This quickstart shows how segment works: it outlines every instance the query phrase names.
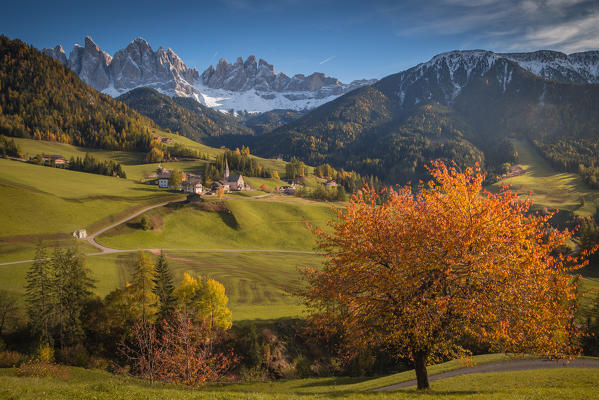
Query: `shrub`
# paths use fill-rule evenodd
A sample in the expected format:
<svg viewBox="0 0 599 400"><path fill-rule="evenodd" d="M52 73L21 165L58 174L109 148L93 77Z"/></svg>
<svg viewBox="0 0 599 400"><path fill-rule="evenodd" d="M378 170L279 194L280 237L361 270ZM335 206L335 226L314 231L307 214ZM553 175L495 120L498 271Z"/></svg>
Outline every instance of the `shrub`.
<svg viewBox="0 0 599 400"><path fill-rule="evenodd" d="M41 345L38 350L37 353L37 360L48 363L53 361L54 359L54 350L52 346L45 344L47 345Z"/></svg>
<svg viewBox="0 0 599 400"><path fill-rule="evenodd" d="M63 364L80 367L88 367L90 363L90 356L88 352L84 346L80 344L77 345L58 350L56 353L56 359L58 363Z"/></svg>
<svg viewBox="0 0 599 400"><path fill-rule="evenodd" d="M143 230L147 231L152 229L152 225L150 221L147 216L144 215L141 219L140 223Z"/></svg>
<svg viewBox="0 0 599 400"><path fill-rule="evenodd" d="M29 360L16 369L16 375L20 377L53 377L65 380L70 379L69 368L64 367L50 362L35 360Z"/></svg>
<svg viewBox="0 0 599 400"><path fill-rule="evenodd" d="M22 354L14 351L0 351L0 368L9 368L14 367L20 364L24 358Z"/></svg>

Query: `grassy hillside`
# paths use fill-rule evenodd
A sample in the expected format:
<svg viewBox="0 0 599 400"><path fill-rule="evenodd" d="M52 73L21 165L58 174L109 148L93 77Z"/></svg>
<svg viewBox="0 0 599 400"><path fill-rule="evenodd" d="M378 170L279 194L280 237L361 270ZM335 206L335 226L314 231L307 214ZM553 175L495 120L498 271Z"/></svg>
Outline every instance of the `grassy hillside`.
<svg viewBox="0 0 599 400"><path fill-rule="evenodd" d="M168 198L172 198L173 194L152 186L137 184L132 181L99 175L46 167L8 160L0 158L0 168L6 172L0 178L0 207L6 211L0 214L0 225L3 229L0 233L0 260L9 261L24 256L16 243L23 241L27 249L40 238L53 239L70 236L75 229L86 228L90 231L144 205L163 201Z"/></svg>
<svg viewBox="0 0 599 400"><path fill-rule="evenodd" d="M296 299L289 296L286 291L298 283L298 268L322 265L322 256L306 254L246 252L206 252L166 251L168 262L176 283L180 280L185 272L198 276L206 275L223 283L235 321L245 320L266 319L301 316L303 308ZM131 268L136 256L135 252L130 253L110 254L86 257L88 265L96 282L96 293L102 297L115 288L122 287L130 280ZM5 290L20 295L24 293L25 275L31 263L0 266L0 290Z"/></svg>
<svg viewBox="0 0 599 400"><path fill-rule="evenodd" d="M413 371L381 378L314 378L275 382L210 386L202 390L187 390L160 384L151 385L132 378L114 375L102 371L70 368L67 379L16 377L14 369L0 369L1 395L5 398L34 399L78 399L83 398L106 399L128 399L133 398L156 399L296 399L375 399L520 399L587 399L596 398L596 382L599 377L599 369L552 369L465 375L433 382L431 391L419 394L412 388L385 393L372 393L369 389L413 379ZM447 365L459 366L457 361L430 367L431 375L453 368ZM485 356L488 360L501 359L501 355Z"/></svg>
<svg viewBox="0 0 599 400"><path fill-rule="evenodd" d="M67 144L55 142L21 138L13 138L23 153L25 157L32 157L38 154L60 154L68 160L72 157L83 157L88 153L101 160L113 160L123 164L138 164L143 161L144 153L136 152L116 151L83 147Z"/></svg>
<svg viewBox="0 0 599 400"><path fill-rule="evenodd" d="M531 191L536 207L546 207L550 209L558 209L570 211L578 215L593 215L599 204L599 191L592 189L582 181L580 175L573 173L558 172L545 161L527 141L514 140L513 142L518 152L519 163L525 174L505 179L493 186L496 187L502 183L512 184L513 189L525 194ZM584 206L581 206L581 197L584 197Z"/></svg>
<svg viewBox="0 0 599 400"><path fill-rule="evenodd" d="M312 250L314 246L313 236L305 226L306 221L322 226L332 215L329 204L279 196L253 199L231 196L222 203L204 203L199 205L169 206L152 210L146 215L157 223L154 231L143 231L132 224L119 226L97 238L98 242L106 246L116 248L189 248L212 249L271 249Z"/></svg>

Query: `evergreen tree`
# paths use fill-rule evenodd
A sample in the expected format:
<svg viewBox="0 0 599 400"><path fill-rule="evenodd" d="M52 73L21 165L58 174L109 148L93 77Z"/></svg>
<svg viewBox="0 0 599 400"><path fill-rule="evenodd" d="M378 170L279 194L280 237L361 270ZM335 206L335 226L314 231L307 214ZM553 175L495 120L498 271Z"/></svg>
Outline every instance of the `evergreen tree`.
<svg viewBox="0 0 599 400"><path fill-rule="evenodd" d="M139 319L144 323L153 316L156 310L155 306L157 303L157 297L154 293L156 273L154 266L148 256L141 250L134 265L134 269L130 288L132 296L133 304Z"/></svg>
<svg viewBox="0 0 599 400"><path fill-rule="evenodd" d="M50 321L52 305L52 267L46 256L45 250L40 242L37 247L34 261L26 276L27 283L26 288L26 294L27 310L31 327L35 335L38 336L42 345L46 345L50 343L51 339L50 332Z"/></svg>
<svg viewBox="0 0 599 400"><path fill-rule="evenodd" d="M154 282L155 285L153 291L158 299L157 308L158 306L158 321L169 320L175 309L176 303L176 299L173 293L174 291L174 287L172 275L169 269L167 260L162 250L160 256L155 266L155 270L156 272Z"/></svg>
<svg viewBox="0 0 599 400"><path fill-rule="evenodd" d="M85 259L74 249L63 250L58 248L55 251L53 259L54 269L54 279L53 286L55 299L56 313L61 347L69 345L79 344L84 335L84 329L82 320L84 307L86 302L92 294L95 287L90 271L86 266Z"/></svg>

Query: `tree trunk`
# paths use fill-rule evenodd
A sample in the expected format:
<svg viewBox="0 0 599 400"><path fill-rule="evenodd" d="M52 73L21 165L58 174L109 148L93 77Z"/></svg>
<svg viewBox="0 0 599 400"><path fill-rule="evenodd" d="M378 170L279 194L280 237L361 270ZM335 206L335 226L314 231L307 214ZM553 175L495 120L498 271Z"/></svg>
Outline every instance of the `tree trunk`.
<svg viewBox="0 0 599 400"><path fill-rule="evenodd" d="M424 352L418 352L414 354L415 372L416 372L417 388L419 390L425 390L430 388L426 366L426 362L427 354Z"/></svg>

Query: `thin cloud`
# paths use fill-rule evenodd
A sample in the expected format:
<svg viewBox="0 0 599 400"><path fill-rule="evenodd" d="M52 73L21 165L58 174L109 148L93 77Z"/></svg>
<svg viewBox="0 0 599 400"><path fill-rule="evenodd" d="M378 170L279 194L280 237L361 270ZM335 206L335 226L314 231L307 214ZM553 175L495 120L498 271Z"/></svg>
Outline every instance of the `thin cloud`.
<svg viewBox="0 0 599 400"><path fill-rule="evenodd" d="M330 57L329 57L325 59L318 63L321 65L326 63L334 59L337 56L332 56Z"/></svg>
<svg viewBox="0 0 599 400"><path fill-rule="evenodd" d="M599 48L599 2L594 0L434 0L421 7L407 10L405 7L397 8L392 13L388 8L386 14L395 27L394 32L398 37L407 38L420 35L460 35L469 37L466 42L498 51L509 50L529 51L539 49L552 49L567 52L581 51Z"/></svg>

